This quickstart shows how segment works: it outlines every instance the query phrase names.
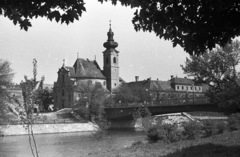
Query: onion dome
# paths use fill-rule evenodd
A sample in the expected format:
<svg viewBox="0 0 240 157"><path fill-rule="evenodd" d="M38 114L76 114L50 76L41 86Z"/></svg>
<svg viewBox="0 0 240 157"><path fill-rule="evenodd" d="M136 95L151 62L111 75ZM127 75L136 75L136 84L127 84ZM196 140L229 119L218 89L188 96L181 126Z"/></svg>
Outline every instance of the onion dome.
<svg viewBox="0 0 240 157"><path fill-rule="evenodd" d="M108 38L107 43L106 41L103 45L106 49L115 48L119 45L118 44L117 42L114 42L113 35L114 37L114 32L113 34L111 27L111 23L110 25L109 32L107 34Z"/></svg>

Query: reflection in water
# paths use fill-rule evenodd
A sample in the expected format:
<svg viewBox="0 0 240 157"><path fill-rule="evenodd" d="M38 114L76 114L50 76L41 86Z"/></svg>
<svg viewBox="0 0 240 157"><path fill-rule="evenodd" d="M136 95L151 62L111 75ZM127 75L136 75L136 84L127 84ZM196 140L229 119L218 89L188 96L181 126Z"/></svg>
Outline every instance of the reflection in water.
<svg viewBox="0 0 240 157"><path fill-rule="evenodd" d="M109 150L110 149L118 149L129 146L135 141L141 140L144 138L143 133L139 132L130 131L122 130L111 130L113 131L108 131L106 137L102 140L98 140L88 133L75 133L53 134L49 134L35 135L39 152L40 157L79 157L86 156L90 153ZM0 139L0 157L30 157L32 156L28 141L28 136L24 135L25 136L7 136Z"/></svg>

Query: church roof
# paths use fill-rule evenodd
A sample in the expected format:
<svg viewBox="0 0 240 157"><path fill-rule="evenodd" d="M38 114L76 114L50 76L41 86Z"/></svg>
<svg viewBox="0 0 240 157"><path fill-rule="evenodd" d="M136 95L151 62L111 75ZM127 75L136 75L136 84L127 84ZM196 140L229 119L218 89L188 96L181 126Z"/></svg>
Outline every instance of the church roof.
<svg viewBox="0 0 240 157"><path fill-rule="evenodd" d="M75 62L73 66L73 67L66 66L65 68L70 72L70 77L73 78L87 78L102 79L106 79L106 78L101 71L100 67L99 66L95 60L93 61L87 60L80 58L78 58Z"/></svg>

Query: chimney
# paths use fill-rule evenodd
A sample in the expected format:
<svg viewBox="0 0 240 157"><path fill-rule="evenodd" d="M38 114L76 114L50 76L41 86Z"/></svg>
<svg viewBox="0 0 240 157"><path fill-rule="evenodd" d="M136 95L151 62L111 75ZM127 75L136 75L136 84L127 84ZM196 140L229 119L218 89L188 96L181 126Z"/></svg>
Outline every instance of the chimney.
<svg viewBox="0 0 240 157"><path fill-rule="evenodd" d="M138 82L139 80L139 76L135 76L135 81Z"/></svg>

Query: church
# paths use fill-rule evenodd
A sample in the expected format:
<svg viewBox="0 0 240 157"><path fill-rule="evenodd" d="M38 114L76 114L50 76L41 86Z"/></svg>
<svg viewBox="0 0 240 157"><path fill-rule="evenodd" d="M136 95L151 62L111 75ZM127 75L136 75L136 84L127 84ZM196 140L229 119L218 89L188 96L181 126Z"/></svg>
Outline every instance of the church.
<svg viewBox="0 0 240 157"><path fill-rule="evenodd" d="M111 28L111 23L109 30L107 34L108 38L106 42L102 45L106 48L103 52L103 71L99 66L96 60L83 59L78 56L73 66L66 66L64 62L62 66L58 71L58 77L56 82L54 82L54 89L53 87L54 95L54 105L57 110L64 108L71 108L74 103L75 99L75 95L74 86L80 83L85 83L90 81L94 84L98 82L105 88L111 92L114 88L118 87L122 80L120 79L119 74L119 51L116 50L116 47L118 47L118 43L113 40L114 33Z"/></svg>

